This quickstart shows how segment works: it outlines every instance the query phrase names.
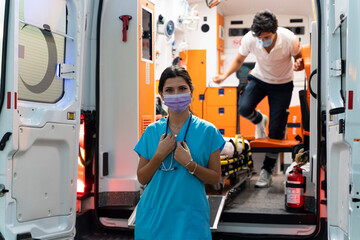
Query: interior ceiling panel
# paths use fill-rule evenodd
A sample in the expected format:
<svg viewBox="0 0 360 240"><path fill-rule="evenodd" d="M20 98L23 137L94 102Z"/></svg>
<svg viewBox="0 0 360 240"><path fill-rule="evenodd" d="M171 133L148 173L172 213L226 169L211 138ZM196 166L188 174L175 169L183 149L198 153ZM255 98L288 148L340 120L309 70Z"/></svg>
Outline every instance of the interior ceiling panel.
<svg viewBox="0 0 360 240"><path fill-rule="evenodd" d="M259 0L222 0L218 6L221 13L225 16L237 15L246 14L253 14L261 10L269 9L278 15L307 15L312 14L313 10L312 0ZM205 0L188 0L190 5L197 3L205 2Z"/></svg>

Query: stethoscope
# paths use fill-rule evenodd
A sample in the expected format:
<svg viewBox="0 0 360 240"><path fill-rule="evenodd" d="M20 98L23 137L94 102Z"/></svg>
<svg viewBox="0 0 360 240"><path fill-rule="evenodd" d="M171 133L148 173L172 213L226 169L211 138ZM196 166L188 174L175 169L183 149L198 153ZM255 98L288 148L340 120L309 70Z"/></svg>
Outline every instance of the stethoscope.
<svg viewBox="0 0 360 240"><path fill-rule="evenodd" d="M164 163L162 161L162 167L164 168L159 168L159 170L166 171L164 172L175 170L178 168L176 167L172 167L173 163L174 156L174 152L173 150L172 155L171 162L169 168L166 168ZM182 140L186 142L186 138L192 118L192 114L190 114L190 118L184 135L184 140ZM168 132L169 126L169 119L170 117L167 118L166 128L165 137L166 137Z"/></svg>

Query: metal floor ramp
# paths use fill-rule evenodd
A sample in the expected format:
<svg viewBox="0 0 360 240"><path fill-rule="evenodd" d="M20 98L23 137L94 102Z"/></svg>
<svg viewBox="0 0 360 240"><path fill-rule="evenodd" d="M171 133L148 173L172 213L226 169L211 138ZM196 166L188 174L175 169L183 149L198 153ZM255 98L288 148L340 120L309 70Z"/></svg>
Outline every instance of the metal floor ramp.
<svg viewBox="0 0 360 240"><path fill-rule="evenodd" d="M212 232L216 232L220 218L222 212L225 204L226 196L222 195L207 195L208 200L210 208L210 228Z"/></svg>
<svg viewBox="0 0 360 240"><path fill-rule="evenodd" d="M210 228L212 232L216 232L217 228L220 218L223 208L224 208L226 196L220 195L207 195L208 203L209 201L210 211ZM136 207L128 220L128 226L131 230L135 228L135 221L137 206Z"/></svg>

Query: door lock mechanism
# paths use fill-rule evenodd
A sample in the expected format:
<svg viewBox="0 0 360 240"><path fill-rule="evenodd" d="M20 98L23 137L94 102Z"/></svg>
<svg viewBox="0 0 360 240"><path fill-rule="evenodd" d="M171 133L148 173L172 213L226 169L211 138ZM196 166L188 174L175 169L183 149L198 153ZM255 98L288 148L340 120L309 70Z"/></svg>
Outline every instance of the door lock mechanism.
<svg viewBox="0 0 360 240"><path fill-rule="evenodd" d="M9 190L4 188L6 187L2 184L0 184L0 197L2 197L6 194L5 193L9 192Z"/></svg>

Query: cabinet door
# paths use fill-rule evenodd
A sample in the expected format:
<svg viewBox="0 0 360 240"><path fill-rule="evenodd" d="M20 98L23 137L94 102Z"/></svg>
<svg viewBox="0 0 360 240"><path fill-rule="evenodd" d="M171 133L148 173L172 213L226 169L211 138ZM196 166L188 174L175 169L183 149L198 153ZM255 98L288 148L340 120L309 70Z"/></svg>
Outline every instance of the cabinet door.
<svg viewBox="0 0 360 240"><path fill-rule="evenodd" d="M205 94L206 84L206 50L187 50L185 54L183 51L180 55L183 60L187 63L187 69L192 80L193 86L194 84L193 100L191 104L191 109L196 116L203 118L203 107L202 103L201 96Z"/></svg>

